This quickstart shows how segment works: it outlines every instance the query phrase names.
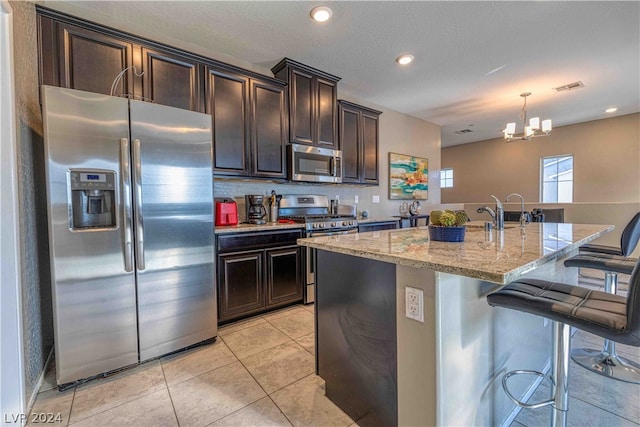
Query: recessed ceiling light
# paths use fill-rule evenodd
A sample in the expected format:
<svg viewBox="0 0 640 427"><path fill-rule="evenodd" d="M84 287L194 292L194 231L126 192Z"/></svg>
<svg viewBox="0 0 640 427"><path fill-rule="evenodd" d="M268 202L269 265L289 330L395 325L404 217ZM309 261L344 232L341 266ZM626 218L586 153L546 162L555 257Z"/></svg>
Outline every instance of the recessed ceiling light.
<svg viewBox="0 0 640 427"><path fill-rule="evenodd" d="M402 55L397 58L396 57L396 62L401 65L407 65L411 63L414 59L414 57L413 55L405 54L406 55Z"/></svg>
<svg viewBox="0 0 640 427"><path fill-rule="evenodd" d="M607 113L613 113L617 111L618 110L617 107L610 107L612 108L608 108L604 110L606 114Z"/></svg>
<svg viewBox="0 0 640 427"><path fill-rule="evenodd" d="M318 22L325 22L330 19L332 15L332 11L329 7L323 6L320 6L313 8L310 13L311 18L315 21Z"/></svg>

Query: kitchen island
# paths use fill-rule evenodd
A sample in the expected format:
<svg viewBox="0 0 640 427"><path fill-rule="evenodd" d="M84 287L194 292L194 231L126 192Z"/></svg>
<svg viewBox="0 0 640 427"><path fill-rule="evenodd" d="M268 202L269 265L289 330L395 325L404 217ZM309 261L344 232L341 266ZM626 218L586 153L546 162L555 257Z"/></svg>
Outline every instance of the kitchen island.
<svg viewBox="0 0 640 427"><path fill-rule="evenodd" d="M563 260L577 253L578 247L613 230L613 226L576 224L534 223L523 228L507 223L504 230L487 232L480 226L468 225L464 243L430 242L427 227L300 239L297 244L316 248L316 371L326 382L326 395L361 425L508 425L516 415L515 406L501 390L501 376L514 369L548 370L551 345L551 328L544 319L518 312L488 307L485 296L522 275L577 284L577 271L563 267ZM405 317L406 288L418 289L417 300L422 322ZM536 382L512 381L512 388L516 396L523 397L536 386Z"/></svg>

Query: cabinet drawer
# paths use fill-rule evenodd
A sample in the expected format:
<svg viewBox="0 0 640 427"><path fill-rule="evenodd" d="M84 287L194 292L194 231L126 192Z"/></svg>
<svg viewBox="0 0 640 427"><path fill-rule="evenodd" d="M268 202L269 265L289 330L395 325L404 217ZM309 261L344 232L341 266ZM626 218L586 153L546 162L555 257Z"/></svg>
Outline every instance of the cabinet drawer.
<svg viewBox="0 0 640 427"><path fill-rule="evenodd" d="M256 249L261 249L279 246L291 245L295 245L297 239L302 237L302 230L285 230L287 231L272 232L240 233L231 235L217 236L217 250L219 254L238 251Z"/></svg>

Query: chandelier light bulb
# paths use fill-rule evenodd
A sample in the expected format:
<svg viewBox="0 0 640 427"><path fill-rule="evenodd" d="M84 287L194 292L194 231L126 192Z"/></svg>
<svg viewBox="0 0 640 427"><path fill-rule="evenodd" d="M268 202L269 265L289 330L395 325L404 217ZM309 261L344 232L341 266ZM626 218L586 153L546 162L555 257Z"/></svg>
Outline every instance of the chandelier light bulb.
<svg viewBox="0 0 640 427"><path fill-rule="evenodd" d="M539 130L540 128L540 121L539 117L535 117L530 119L530 127L535 130Z"/></svg>
<svg viewBox="0 0 640 427"><path fill-rule="evenodd" d="M414 59L414 57L413 55L405 54L406 55L402 55L397 58L396 57L396 62L401 65L407 65L411 63Z"/></svg>
<svg viewBox="0 0 640 427"><path fill-rule="evenodd" d="M332 11L329 7L323 6L319 6L314 8L313 8L310 13L311 18L315 21L320 23L328 21L332 16Z"/></svg>
<svg viewBox="0 0 640 427"><path fill-rule="evenodd" d="M552 121L551 119L547 119L542 121L542 131L547 134L552 131Z"/></svg>

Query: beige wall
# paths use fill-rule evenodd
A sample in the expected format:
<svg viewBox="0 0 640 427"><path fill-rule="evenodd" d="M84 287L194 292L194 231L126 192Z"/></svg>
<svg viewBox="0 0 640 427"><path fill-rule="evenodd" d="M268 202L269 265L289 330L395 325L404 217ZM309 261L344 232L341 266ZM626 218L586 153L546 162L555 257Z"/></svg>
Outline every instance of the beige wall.
<svg viewBox="0 0 640 427"><path fill-rule="evenodd" d="M574 154L574 202L640 202L640 113L628 115L555 128L550 136L524 141L505 142L502 138L445 148L442 150L441 167L454 169L454 188L442 190L442 203L490 203L489 195L494 194L501 198L512 192L521 193L529 203L539 201L540 158L555 155Z"/></svg>

